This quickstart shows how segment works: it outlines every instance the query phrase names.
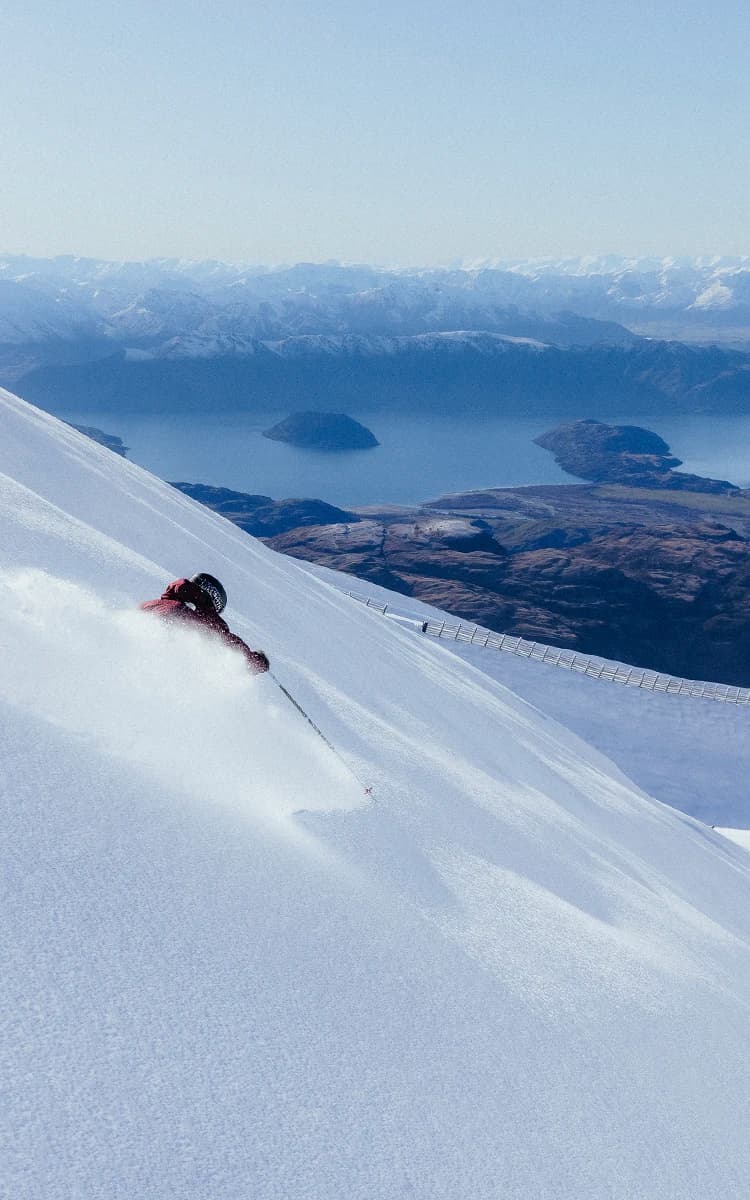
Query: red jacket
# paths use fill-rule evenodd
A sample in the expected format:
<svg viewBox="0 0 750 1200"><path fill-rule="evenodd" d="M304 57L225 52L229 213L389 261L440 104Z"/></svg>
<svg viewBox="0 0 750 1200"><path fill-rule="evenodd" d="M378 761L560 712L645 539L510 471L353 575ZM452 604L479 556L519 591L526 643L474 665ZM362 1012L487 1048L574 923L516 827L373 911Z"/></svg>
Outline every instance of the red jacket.
<svg viewBox="0 0 750 1200"><path fill-rule="evenodd" d="M170 584L160 598L142 603L140 607L142 611L151 612L165 620L183 622L192 627L217 635L228 645L242 652L245 656L250 670L254 673L266 672L269 668L269 662L264 652L251 650L242 639L232 633L224 620L215 612L202 607L205 600L200 588L189 579L178 579ZM191 608L191 603L197 607Z"/></svg>

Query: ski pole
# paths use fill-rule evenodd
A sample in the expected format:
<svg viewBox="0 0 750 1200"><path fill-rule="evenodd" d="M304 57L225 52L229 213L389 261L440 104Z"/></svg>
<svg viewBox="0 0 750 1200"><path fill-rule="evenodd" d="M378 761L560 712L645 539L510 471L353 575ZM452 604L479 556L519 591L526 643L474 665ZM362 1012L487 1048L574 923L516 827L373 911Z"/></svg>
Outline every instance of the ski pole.
<svg viewBox="0 0 750 1200"><path fill-rule="evenodd" d="M347 761L288 690L279 680L273 672L269 670L270 677L283 694L323 741L330 750L346 768L359 785L363 788L365 795L372 796L372 787L364 785Z"/></svg>

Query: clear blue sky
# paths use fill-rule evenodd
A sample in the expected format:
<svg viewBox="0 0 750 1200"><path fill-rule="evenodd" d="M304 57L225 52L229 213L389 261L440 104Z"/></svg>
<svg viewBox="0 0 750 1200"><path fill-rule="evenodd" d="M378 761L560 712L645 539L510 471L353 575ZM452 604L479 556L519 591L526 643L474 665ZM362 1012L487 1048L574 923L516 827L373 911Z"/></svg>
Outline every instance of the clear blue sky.
<svg viewBox="0 0 750 1200"><path fill-rule="evenodd" d="M750 19L746 2L596 0L474 0L463 4L441 0L320 0L215 0L198 4L195 0L33 0L7 6L2 19L0 250L138 258L167 255L267 262L339 259L420 265L488 255L525 256L588 253L750 253Z"/></svg>

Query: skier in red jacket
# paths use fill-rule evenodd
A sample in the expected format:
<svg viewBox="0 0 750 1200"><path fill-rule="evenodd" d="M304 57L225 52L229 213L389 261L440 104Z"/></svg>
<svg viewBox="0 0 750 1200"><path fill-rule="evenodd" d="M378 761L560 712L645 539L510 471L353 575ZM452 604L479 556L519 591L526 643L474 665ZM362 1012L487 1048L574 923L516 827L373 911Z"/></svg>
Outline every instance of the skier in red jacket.
<svg viewBox="0 0 750 1200"><path fill-rule="evenodd" d="M176 621L218 636L228 645L242 652L246 658L249 669L254 673L261 673L269 670L269 660L263 652L250 649L242 639L232 633L226 623L219 615L225 607L227 599L225 589L215 577L206 573L200 573L189 579L179 579L169 584L160 598L142 603L140 607L142 611L151 612L169 622Z"/></svg>

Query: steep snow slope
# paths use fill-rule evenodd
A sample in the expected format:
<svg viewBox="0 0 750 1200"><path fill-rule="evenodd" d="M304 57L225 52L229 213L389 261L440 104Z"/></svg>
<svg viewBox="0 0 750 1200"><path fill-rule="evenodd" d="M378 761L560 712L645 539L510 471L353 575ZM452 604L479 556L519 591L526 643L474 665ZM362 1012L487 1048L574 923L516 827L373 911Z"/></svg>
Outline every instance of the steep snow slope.
<svg viewBox="0 0 750 1200"><path fill-rule="evenodd" d="M745 1049L750 983L750 859L744 851L638 792L606 759L474 667L370 613L145 473L6 394L0 396L2 650L3 980L4 1186L13 1197L402 1198L708 1198L743 1194L750 1155L741 1120L749 1083ZM231 654L131 611L172 575L212 570L228 584L232 626L270 653L276 670L376 793L371 802L267 679L247 678Z"/></svg>
<svg viewBox="0 0 750 1200"><path fill-rule="evenodd" d="M441 646L498 681L610 757L636 783L654 797L710 825L750 828L750 798L745 783L750 776L750 741L747 737L750 714L746 706L713 702L680 695L627 688L515 655L446 640ZM354 588L356 594L387 604L390 616L410 618L417 634L418 624L427 617L455 624L458 620L413 598L403 596L307 562L304 569L346 592ZM376 610L370 610L375 620L380 619Z"/></svg>

